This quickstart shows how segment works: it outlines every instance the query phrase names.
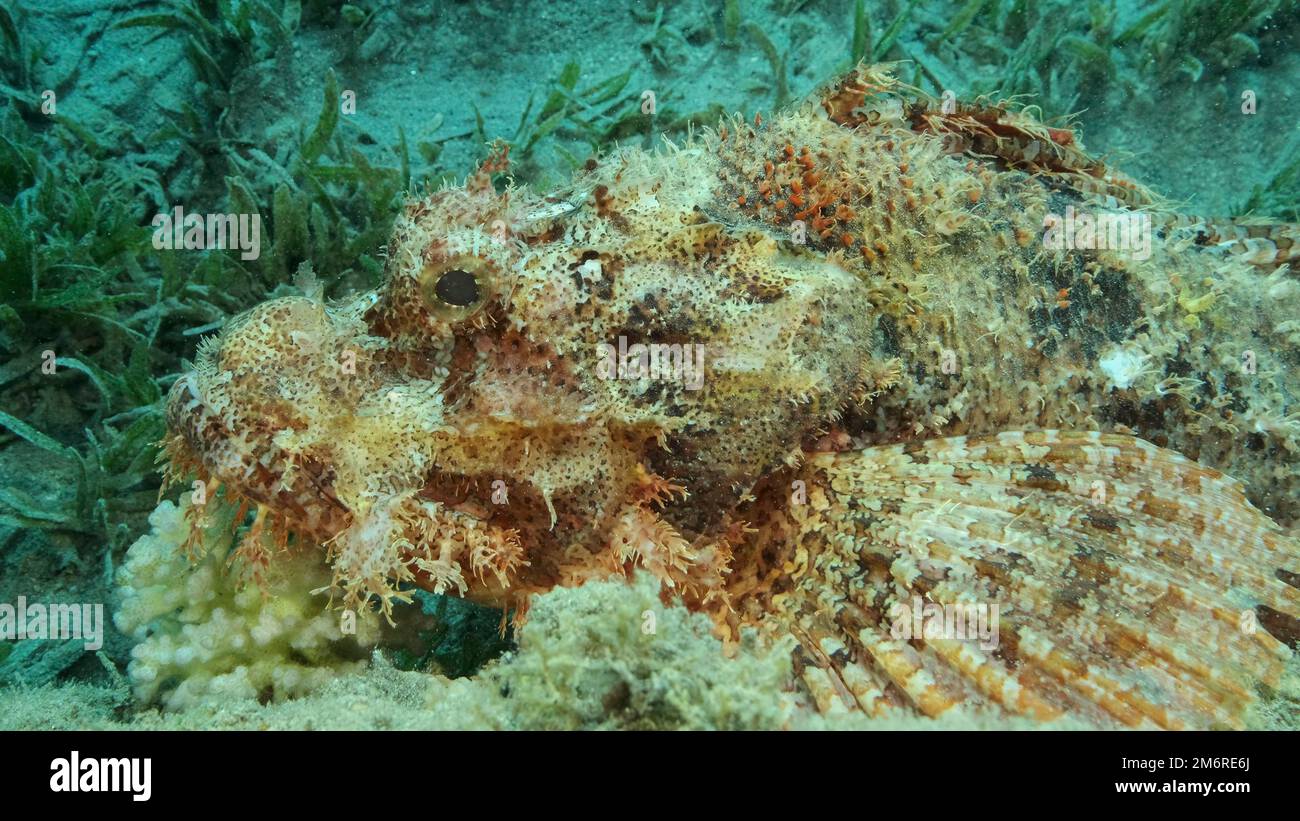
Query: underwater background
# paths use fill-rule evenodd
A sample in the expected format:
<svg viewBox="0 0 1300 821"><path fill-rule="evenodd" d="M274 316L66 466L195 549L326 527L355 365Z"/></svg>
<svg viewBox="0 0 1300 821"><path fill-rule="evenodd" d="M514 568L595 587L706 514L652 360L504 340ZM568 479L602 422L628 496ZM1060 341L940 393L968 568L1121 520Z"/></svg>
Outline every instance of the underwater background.
<svg viewBox="0 0 1300 821"><path fill-rule="evenodd" d="M1281 0L1124 2L1117 0L665 0L661 2L314 2L310 0L0 0L0 601L96 602L110 615L123 604L114 582L159 500L158 443L164 434L163 399L204 336L247 307L295 290L294 273L308 260L330 298L376 285L382 272L381 251L406 192L464 179L498 137L510 142L516 180L544 190L564 180L591 155L619 144L653 148L738 110L747 116L791 105L859 60L900 61L899 76L932 94L1009 99L1035 107L1050 125L1075 125L1088 149L1193 213L1216 216L1259 214L1300 222L1300 3ZM380 657L299 660L328 674L301 684L299 701L202 697L145 705L123 677L134 640L107 617L100 647L44 640L0 641L0 727L776 727L789 723L781 691L790 663L782 647L733 661L723 657L705 619L670 607L673 639L645 654L623 631L658 601L654 584L595 584L542 596L521 644L499 634L500 613L421 593ZM179 205L188 212L261 214L261 252L254 260L236 250L156 251L152 220ZM658 102L652 118L642 112L647 89ZM259 602L231 601L253 613Z"/></svg>

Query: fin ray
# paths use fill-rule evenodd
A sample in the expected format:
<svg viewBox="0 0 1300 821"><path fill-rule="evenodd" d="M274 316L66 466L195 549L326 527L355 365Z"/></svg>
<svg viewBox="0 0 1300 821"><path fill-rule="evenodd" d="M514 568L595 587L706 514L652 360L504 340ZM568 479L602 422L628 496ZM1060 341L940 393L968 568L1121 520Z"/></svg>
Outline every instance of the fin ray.
<svg viewBox="0 0 1300 821"><path fill-rule="evenodd" d="M1262 686L1276 686L1292 651L1259 614L1264 607L1293 622L1300 618L1300 593L1278 576L1300 568L1300 544L1247 502L1238 483L1174 453L1126 435L1045 431L974 438L958 437L811 456L800 475L808 484L808 501L772 513L746 549L772 556L768 577L735 580L752 596L778 590L770 605L793 626L821 624L832 615L840 632L844 658L862 664L897 687L913 712L937 716L960 704L1044 718L1067 714L1104 726L1203 727L1239 726ZM927 607L982 605L996 608L1000 622L995 647L973 644L971 636L895 636L893 611L914 601Z"/></svg>

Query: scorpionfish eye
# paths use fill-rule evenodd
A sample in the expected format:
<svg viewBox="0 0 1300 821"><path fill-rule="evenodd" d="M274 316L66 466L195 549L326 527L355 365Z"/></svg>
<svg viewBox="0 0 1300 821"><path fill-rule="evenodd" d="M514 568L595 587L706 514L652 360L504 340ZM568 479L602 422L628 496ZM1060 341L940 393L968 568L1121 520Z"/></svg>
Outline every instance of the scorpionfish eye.
<svg viewBox="0 0 1300 821"><path fill-rule="evenodd" d="M462 307L474 304L479 298L479 290L476 278L473 274L462 269L449 269L440 275L434 287L435 296L443 302L451 306Z"/></svg>
<svg viewBox="0 0 1300 821"><path fill-rule="evenodd" d="M479 312L493 295L495 288L495 275L490 265L481 259L471 256L457 256L449 259L426 263L418 275L419 291L429 311L442 319L454 322L467 318Z"/></svg>

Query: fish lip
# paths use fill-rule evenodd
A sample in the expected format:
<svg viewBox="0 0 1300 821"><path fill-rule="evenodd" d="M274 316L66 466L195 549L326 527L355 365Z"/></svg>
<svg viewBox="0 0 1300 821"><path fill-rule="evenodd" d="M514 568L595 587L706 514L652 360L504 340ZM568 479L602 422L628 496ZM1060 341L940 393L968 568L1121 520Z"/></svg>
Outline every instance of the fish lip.
<svg viewBox="0 0 1300 821"><path fill-rule="evenodd" d="M192 370L179 377L168 392L164 414L169 437L177 437L197 462L209 470L213 468L214 446L228 438L229 430L220 417L203 398L196 371Z"/></svg>
<svg viewBox="0 0 1300 821"><path fill-rule="evenodd" d="M192 370L179 377L173 384L169 391L165 407L165 418L170 433L183 435L192 447L194 443L190 434L192 427L190 422L194 416L209 410L201 395L197 382L197 372Z"/></svg>
<svg viewBox="0 0 1300 821"><path fill-rule="evenodd" d="M176 380L169 392L166 407L166 419L169 433L181 437L193 455L214 477L260 503L276 506L275 493L268 493L246 483L248 476L230 475L220 466L224 443L230 440L230 430L220 416L202 397L197 371L190 371ZM351 509L337 497L331 484L315 469L308 466L301 470L301 474L315 489L320 499L340 513L351 516Z"/></svg>

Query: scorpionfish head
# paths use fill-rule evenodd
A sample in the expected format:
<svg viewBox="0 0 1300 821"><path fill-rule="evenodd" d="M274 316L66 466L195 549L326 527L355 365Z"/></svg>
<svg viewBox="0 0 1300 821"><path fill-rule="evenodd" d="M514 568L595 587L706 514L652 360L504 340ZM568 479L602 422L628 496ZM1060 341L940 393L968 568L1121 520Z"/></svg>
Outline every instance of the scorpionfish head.
<svg viewBox="0 0 1300 821"><path fill-rule="evenodd" d="M516 533L526 553L523 583L535 590L575 581L573 550L599 553L630 506L650 506L685 541L716 535L733 509L764 475L787 464L858 387L872 332L865 286L844 267L754 228L719 225L690 204L691 191L645 180L619 182L604 168L579 179L570 198L542 198L514 188L498 195L483 178L413 201L398 218L387 251L386 281L377 290L334 305L312 296L272 300L233 320L218 338L200 348L196 370L176 383L168 415L181 460L288 519L292 528L325 540L400 496Z"/></svg>

